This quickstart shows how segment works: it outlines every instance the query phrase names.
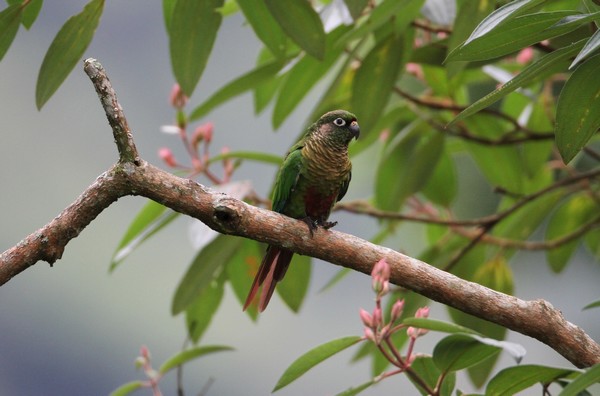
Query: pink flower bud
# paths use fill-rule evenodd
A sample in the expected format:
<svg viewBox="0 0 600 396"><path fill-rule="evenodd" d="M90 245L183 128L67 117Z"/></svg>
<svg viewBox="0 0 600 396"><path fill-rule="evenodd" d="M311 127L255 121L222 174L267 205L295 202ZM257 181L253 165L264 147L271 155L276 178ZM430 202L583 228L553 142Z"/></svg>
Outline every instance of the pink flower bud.
<svg viewBox="0 0 600 396"><path fill-rule="evenodd" d="M178 109L182 109L187 104L188 98L183 91L177 82L173 87L170 94L170 103L174 108Z"/></svg>
<svg viewBox="0 0 600 396"><path fill-rule="evenodd" d="M174 158L172 151L168 148L160 148L158 152L159 157L165 162L167 166L172 167L174 167L179 166Z"/></svg>
<svg viewBox="0 0 600 396"><path fill-rule="evenodd" d="M411 326L410 325L407 329L407 334L409 338L417 338L418 334L418 330L415 328Z"/></svg>
<svg viewBox="0 0 600 396"><path fill-rule="evenodd" d="M359 315L364 325L369 328L373 328L373 317L365 310L361 308L359 311Z"/></svg>
<svg viewBox="0 0 600 396"><path fill-rule="evenodd" d="M371 328L367 327L365 327L364 330L364 336L365 338L374 342L376 342L376 338L374 333Z"/></svg>
<svg viewBox="0 0 600 396"><path fill-rule="evenodd" d="M427 318L429 315L429 310L430 310L428 306L417 309L415 316L417 318Z"/></svg>
<svg viewBox="0 0 600 396"><path fill-rule="evenodd" d="M403 311L404 305L404 299L400 300L399 298L394 304L392 307L391 312L391 321L394 322L399 319Z"/></svg>
<svg viewBox="0 0 600 396"><path fill-rule="evenodd" d="M140 349L140 356L149 361L150 359L150 352L146 345L142 345Z"/></svg>
<svg viewBox="0 0 600 396"><path fill-rule="evenodd" d="M389 291L389 280L391 269L389 265L384 259L380 259L374 266L371 273L372 279L372 287L375 292L380 296L387 294Z"/></svg>
<svg viewBox="0 0 600 396"><path fill-rule="evenodd" d="M520 51L516 57L516 59L517 63L521 64L525 64L530 62L533 58L534 52L532 47L526 47Z"/></svg>
<svg viewBox="0 0 600 396"><path fill-rule="evenodd" d="M383 317L382 310L380 307L376 307L373 312L373 325L376 327L380 327L383 322Z"/></svg>

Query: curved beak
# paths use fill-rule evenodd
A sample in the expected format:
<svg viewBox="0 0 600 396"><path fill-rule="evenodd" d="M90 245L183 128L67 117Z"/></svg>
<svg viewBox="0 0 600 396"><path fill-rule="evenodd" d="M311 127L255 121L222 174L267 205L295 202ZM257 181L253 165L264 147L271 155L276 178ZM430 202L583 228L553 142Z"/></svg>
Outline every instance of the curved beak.
<svg viewBox="0 0 600 396"><path fill-rule="evenodd" d="M354 136L355 139L359 139L358 138L360 134L360 128L356 120L355 120L353 121L352 121L349 127L350 130Z"/></svg>

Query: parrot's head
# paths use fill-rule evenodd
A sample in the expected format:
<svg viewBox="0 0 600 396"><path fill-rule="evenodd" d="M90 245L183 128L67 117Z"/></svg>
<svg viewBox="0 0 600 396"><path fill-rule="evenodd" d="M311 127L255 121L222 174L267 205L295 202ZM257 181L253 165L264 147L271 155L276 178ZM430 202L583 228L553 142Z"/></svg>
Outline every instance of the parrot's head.
<svg viewBox="0 0 600 396"><path fill-rule="evenodd" d="M316 123L316 129L320 131L324 137L329 140L347 146L353 138L359 138L360 130L355 114L342 110L334 110L323 115Z"/></svg>

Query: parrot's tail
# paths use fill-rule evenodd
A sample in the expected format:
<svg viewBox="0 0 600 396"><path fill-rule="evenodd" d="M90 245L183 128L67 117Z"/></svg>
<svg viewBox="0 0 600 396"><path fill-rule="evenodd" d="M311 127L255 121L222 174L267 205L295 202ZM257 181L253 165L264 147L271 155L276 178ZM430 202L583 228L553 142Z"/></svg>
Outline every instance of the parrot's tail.
<svg viewBox="0 0 600 396"><path fill-rule="evenodd" d="M244 312L252 302L262 284L262 290L260 296L258 308L260 313L265 310L275 289L277 283L283 279L293 255L291 251L269 245L266 252L259 269L255 277L251 288L243 308Z"/></svg>

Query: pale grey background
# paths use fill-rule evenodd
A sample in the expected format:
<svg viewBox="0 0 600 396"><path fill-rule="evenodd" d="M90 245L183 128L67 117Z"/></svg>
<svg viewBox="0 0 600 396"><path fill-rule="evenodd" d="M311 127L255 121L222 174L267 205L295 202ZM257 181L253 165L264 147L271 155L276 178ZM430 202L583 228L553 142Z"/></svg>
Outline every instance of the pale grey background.
<svg viewBox="0 0 600 396"><path fill-rule="evenodd" d="M142 344L149 346L157 367L170 355L178 351L185 337L183 319L169 315L172 292L194 254L187 239L188 219L180 219L129 258L114 274L108 274L108 263L114 249L133 216L146 201L141 198L125 198L110 207L67 248L63 258L52 268L41 262L0 288L0 395L102 395L141 375L134 370L133 362ZM47 2L31 32L22 29L0 66L0 115L2 120L0 154L0 249L6 249L53 218L117 159L109 128L94 91L79 65L40 113L34 105L35 80L46 49L65 19L81 10L86 1ZM276 297L257 325L244 316L230 289L202 343L232 345L237 351L208 356L184 368L186 394L196 394L209 378L215 378L208 395L267 395L287 366L305 351L331 339L362 332L357 309L373 307L369 277L354 273L329 293L317 292L336 273L337 267L319 261L315 267L311 289L300 316L292 315ZM173 82L160 2L133 0L107 3L96 37L83 57L96 57L105 66L117 91L142 156L153 163L162 166L156 154L158 147L169 146L181 160L186 158L177 138L158 132L161 125L172 123L173 113L166 100ZM548 299L572 321L585 328L594 339L600 339L598 310L580 312L581 306L598 298L599 265L584 253L559 277L548 272L542 254L521 254L513 261L517 297ZM206 118L215 123L214 153L225 144L233 150L264 150L282 155L304 125L317 91L295 112L276 135L271 131L269 111L255 119L249 94L227 104ZM224 20L211 60L191 104L196 104L224 83L251 67L260 44L239 15ZM277 394L286 395L330 395L368 380L368 363L348 364L353 351L334 357ZM461 176L461 201L465 207L479 206L491 193L481 189L479 174L472 172L468 158L458 159L466 173ZM569 366L565 360L537 341L511 333L510 340L524 344L529 352L523 362ZM373 154L355 158L355 176L347 198L364 197L372 188ZM266 194L276 169L270 166L246 164L236 174L236 180L250 179L260 194ZM340 229L367 238L375 232L372 220L336 214ZM419 251L422 228L413 228L387 244L391 247L415 254ZM364 394L417 394L403 377L391 378ZM439 335L432 334L418 343L418 350L427 353ZM175 395L173 374L162 385L164 395ZM444 308L435 305L431 316L445 318ZM504 355L499 369L513 363ZM463 380L460 388L470 390L469 384Z"/></svg>

